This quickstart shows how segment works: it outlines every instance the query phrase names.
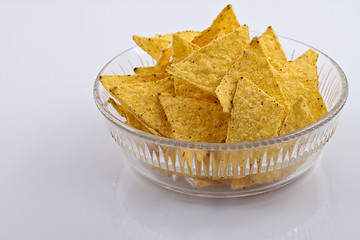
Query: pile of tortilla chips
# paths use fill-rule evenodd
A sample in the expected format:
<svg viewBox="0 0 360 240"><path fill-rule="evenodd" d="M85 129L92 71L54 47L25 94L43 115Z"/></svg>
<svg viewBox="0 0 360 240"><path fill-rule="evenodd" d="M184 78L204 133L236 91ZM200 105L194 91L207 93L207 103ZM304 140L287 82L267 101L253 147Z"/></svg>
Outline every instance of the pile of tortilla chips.
<svg viewBox="0 0 360 240"><path fill-rule="evenodd" d="M239 24L231 5L227 5L207 29L201 32L193 31L185 31L151 37L133 36L135 43L157 61L156 65L148 67L140 66L134 69L135 75L100 75L100 81L117 101L108 100L125 119L128 125L151 134L185 141L215 143L228 143L260 140L286 134L300 129L322 118L328 112L318 88L318 77L316 63L319 54L310 49L295 60L289 62L272 27L268 27L262 35L250 39L248 26Z"/></svg>

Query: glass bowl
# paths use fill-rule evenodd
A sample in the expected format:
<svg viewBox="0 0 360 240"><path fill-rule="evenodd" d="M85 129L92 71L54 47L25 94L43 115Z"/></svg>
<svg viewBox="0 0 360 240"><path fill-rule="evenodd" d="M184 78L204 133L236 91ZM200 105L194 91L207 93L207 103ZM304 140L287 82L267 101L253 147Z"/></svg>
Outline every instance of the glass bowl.
<svg viewBox="0 0 360 240"><path fill-rule="evenodd" d="M318 63L319 89L329 112L324 117L312 124L298 131L277 137L257 141L236 143L203 143L182 141L156 136L136 129L124 123L125 119L120 116L107 101L111 96L100 83L99 75L116 75L133 74L134 67L155 65L155 61L139 47L133 47L120 54L110 61L100 72L94 84L94 97L97 107L105 117L107 126L112 136L121 147L126 157L125 161L139 174L147 181L153 182L168 189L185 194L207 197L236 197L253 195L273 190L286 185L302 175L315 163L321 158L321 154L325 145L333 135L338 124L339 114L346 101L348 93L348 85L345 75L336 62L323 53L303 43L284 37L278 37L281 43L288 60L293 60L310 48L319 53Z"/></svg>

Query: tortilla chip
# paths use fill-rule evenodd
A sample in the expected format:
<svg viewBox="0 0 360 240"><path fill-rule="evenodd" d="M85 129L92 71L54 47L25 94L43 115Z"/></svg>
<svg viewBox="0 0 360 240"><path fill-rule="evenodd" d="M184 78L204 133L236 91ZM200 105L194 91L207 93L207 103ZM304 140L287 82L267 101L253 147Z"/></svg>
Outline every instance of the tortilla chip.
<svg viewBox="0 0 360 240"><path fill-rule="evenodd" d="M154 134L160 136L162 136L153 129L151 130L140 121L129 111L124 106L117 103L112 99L110 98L109 97L108 101L120 115L126 119L126 121L125 123L132 127L133 127L141 131L148 132L146 133Z"/></svg>
<svg viewBox="0 0 360 240"><path fill-rule="evenodd" d="M165 67L157 66L153 66L149 67L138 67L134 68L135 75L136 74L153 74L162 73L166 73L166 67L164 66Z"/></svg>
<svg viewBox="0 0 360 240"><path fill-rule="evenodd" d="M183 61L172 65L167 68L167 71L175 76L185 80L210 93L215 94L215 90L222 78L239 55L248 43L247 35L242 33L247 30L241 28L223 37L218 39L195 52Z"/></svg>
<svg viewBox="0 0 360 240"><path fill-rule="evenodd" d="M289 102L294 102L297 96L303 96L306 100L307 105L310 110L310 112L314 119L316 121L323 117L328 112L326 106L322 97L315 82L316 80L312 78L318 74L312 71L315 71L314 64L308 64L308 62L303 60L303 58L299 58L299 61L296 60L288 63L286 70L281 73L280 78L280 82L285 95L286 95ZM306 67L310 67L308 71L306 71Z"/></svg>
<svg viewBox="0 0 360 240"><path fill-rule="evenodd" d="M194 186L199 189L205 187L213 186L217 186L223 184L222 182L215 180L208 179L202 178L194 178Z"/></svg>
<svg viewBox="0 0 360 240"><path fill-rule="evenodd" d="M155 38L159 38L171 41L173 37L175 34L183 38L188 41L192 41L194 37L198 35L199 33L198 31L194 31L188 30L186 31L182 31L174 33L168 34L162 34L164 35L157 34L156 33Z"/></svg>
<svg viewBox="0 0 360 240"><path fill-rule="evenodd" d="M229 115L224 113L223 112L221 107L219 104L206 101L197 100L189 98L184 98L179 96L175 97L163 95L159 95L160 102L164 109L167 118L170 123L173 133L173 137L178 140L197 142L201 142L216 143L225 142Z"/></svg>
<svg viewBox="0 0 360 240"><path fill-rule="evenodd" d="M161 52L159 59L158 58L156 65L154 66L159 67L165 67L169 65L170 64L170 60L172 53L172 48L170 47L163 49Z"/></svg>
<svg viewBox="0 0 360 240"><path fill-rule="evenodd" d="M161 80L165 78L171 76L167 73L157 73L159 74L153 73L155 74L151 74L131 75L103 75L99 76L99 80L108 91L112 87L127 84L143 83L148 82Z"/></svg>
<svg viewBox="0 0 360 240"><path fill-rule="evenodd" d="M216 28L220 29L226 34L227 34L234 31L240 27L240 25L233 10L232 5L227 5L220 13L213 22L209 28Z"/></svg>
<svg viewBox="0 0 360 240"><path fill-rule="evenodd" d="M278 80L278 75L269 62L261 42L259 41L258 37L254 37L251 42L242 54L226 74L219 85L216 90L216 94L225 112L230 112L232 99L233 100L238 80L242 77L250 80L277 102L286 107L287 107L285 97Z"/></svg>
<svg viewBox="0 0 360 240"><path fill-rule="evenodd" d="M306 86L313 83L317 88L319 85L318 75L316 63L318 58L318 53L311 49L307 51L295 60L288 63L291 65L296 65L297 69L297 71L303 73L301 74L307 77L305 78L301 78L303 84Z"/></svg>
<svg viewBox="0 0 360 240"><path fill-rule="evenodd" d="M314 118L312 116L304 98L302 96L298 96L296 100L291 107L289 112L286 117L283 124L282 125L279 132L279 135L281 135L293 132L305 127L309 125L314 122Z"/></svg>
<svg viewBox="0 0 360 240"><path fill-rule="evenodd" d="M213 95L207 92L188 82L179 78L174 77L174 82L175 92L176 96L179 96L187 98L191 98L201 100L205 100L218 103L219 102L217 98Z"/></svg>
<svg viewBox="0 0 360 240"><path fill-rule="evenodd" d="M200 49L201 48L194 44L177 34L174 34L173 36L172 51L173 59L173 63L176 63L181 61L187 57L194 52Z"/></svg>
<svg viewBox="0 0 360 240"><path fill-rule="evenodd" d="M166 79L155 82L151 82L131 84L127 84L114 87L110 89L111 92L121 104L125 106L134 116L141 121L144 125L156 130L163 136L167 137L171 137L171 127L169 123L166 118L165 113L158 99L158 95L165 94L169 94L174 95L174 90L173 81L169 79Z"/></svg>
<svg viewBox="0 0 360 240"><path fill-rule="evenodd" d="M220 28L210 28L205 30L195 37L192 41L192 43L200 47L202 47L207 45L217 39L226 35L225 34Z"/></svg>
<svg viewBox="0 0 360 240"><path fill-rule="evenodd" d="M269 26L266 30L259 38L262 43L265 52L269 58L270 62L275 69L278 70L282 70L286 64L287 63L287 59L277 36L275 32L271 26Z"/></svg>
<svg viewBox="0 0 360 240"><path fill-rule="evenodd" d="M171 40L153 37L146 37L134 35L133 38L136 44L156 60L158 60L161 55L163 49L167 48L171 43Z"/></svg>
<svg viewBox="0 0 360 240"><path fill-rule="evenodd" d="M244 78L237 83L237 88L233 102L233 108L231 112L231 118L228 129L227 142L239 142L252 141L269 138L277 136L278 131L285 116L285 107L275 101L268 95L249 80Z"/></svg>

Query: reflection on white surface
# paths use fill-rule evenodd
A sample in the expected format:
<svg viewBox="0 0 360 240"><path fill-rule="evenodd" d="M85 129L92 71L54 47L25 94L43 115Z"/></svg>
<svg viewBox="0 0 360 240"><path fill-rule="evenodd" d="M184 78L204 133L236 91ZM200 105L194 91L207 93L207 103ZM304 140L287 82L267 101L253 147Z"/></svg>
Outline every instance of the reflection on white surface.
<svg viewBox="0 0 360 240"><path fill-rule="evenodd" d="M332 210L330 196L331 191L328 177L320 165L316 165L311 171L302 178L287 186L276 191L252 197L228 199L210 199L188 196L172 192L147 182L130 169L132 175L124 174L118 178L115 188L115 197L118 204L118 214L114 217L121 227L122 221L128 221L126 225L134 225L129 229L139 229L141 235L145 234L154 239L168 239L164 236L170 236L177 239L195 239L207 237L220 239L224 236L240 236L250 239L315 239L320 236L324 237L331 236L331 230L335 223L335 214ZM125 235L131 236L133 232L129 232ZM137 180L127 179L128 177L134 178Z"/></svg>

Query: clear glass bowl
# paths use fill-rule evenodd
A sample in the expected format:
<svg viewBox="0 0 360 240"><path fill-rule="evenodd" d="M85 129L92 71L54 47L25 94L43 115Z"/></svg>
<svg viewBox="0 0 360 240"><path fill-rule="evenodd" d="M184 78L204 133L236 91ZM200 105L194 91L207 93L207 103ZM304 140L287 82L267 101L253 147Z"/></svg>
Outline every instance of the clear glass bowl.
<svg viewBox="0 0 360 240"><path fill-rule="evenodd" d="M110 61L100 72L94 84L94 97L97 107L105 117L107 126L112 136L121 147L126 156L126 162L132 166L134 170L146 179L168 189L187 194L208 197L235 197L252 195L274 190L289 183L303 174L320 158L323 148L332 136L337 126L340 112L347 99L348 91L348 84L342 69L329 57L320 51L298 41L283 37L279 38L288 60L293 60L310 48L319 53L319 58L317 64L320 84L319 89L329 112L322 118L316 122L298 131L277 137L257 141L237 143L202 143L181 141L152 135L133 128L124 123L125 119L120 116L107 101L111 96L99 82L99 75L114 75L133 74L134 67L155 65L154 60L138 47L133 47L120 54Z"/></svg>

